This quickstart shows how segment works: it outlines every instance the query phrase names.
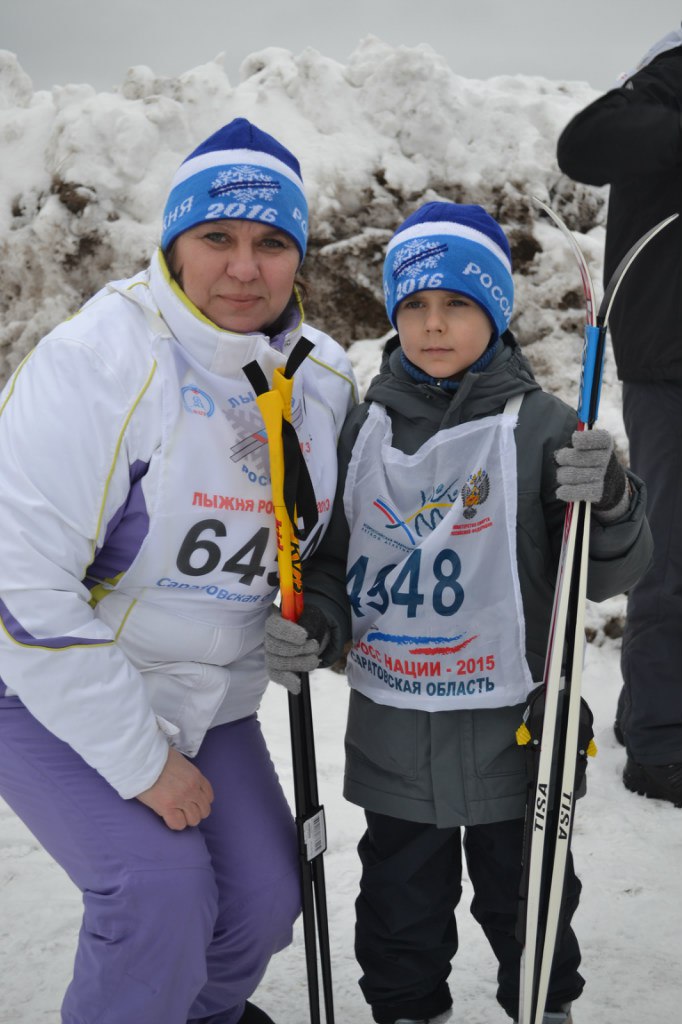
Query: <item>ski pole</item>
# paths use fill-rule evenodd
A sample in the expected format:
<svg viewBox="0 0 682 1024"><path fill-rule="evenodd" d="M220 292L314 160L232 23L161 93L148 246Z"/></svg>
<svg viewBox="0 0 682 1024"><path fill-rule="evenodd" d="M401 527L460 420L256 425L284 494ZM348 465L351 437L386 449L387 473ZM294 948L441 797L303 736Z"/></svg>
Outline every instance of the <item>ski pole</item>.
<svg viewBox="0 0 682 1024"><path fill-rule="evenodd" d="M302 495L306 513L302 533L307 536L312 526L304 524L316 520L317 510L309 477L291 420L294 373L313 346L302 338L290 355L285 367L275 369L272 389L257 362L249 364L243 369L254 390L267 432L276 533L282 617L297 622L303 609L303 596L301 562L297 532L298 512L297 500ZM303 923L311 1024L320 1024L319 986L317 964L318 942L326 1021L334 1024L333 993L323 854L326 848L326 830L324 808L319 804L311 699L308 673L302 673L300 694L288 694L294 789L301 875Z"/></svg>
<svg viewBox="0 0 682 1024"><path fill-rule="evenodd" d="M303 842L302 867L309 872L310 882L308 886L314 891L326 1024L334 1024L333 995L323 854L326 847L326 829L324 808L319 804L311 698L308 673L301 673L301 693L296 697L290 694L289 705L293 757L298 756L300 785L299 802L303 812L300 816ZM293 373L313 347L309 342L302 340L297 344L283 371L277 367L273 383L282 396L284 422L291 423L293 388ZM290 514L291 502L287 504L290 521L292 581L295 598L294 619L300 617L303 607L302 567L295 531L295 518ZM314 932L310 939L310 946L315 950ZM296 456L302 458L296 439ZM304 473L297 488L307 478ZM294 517L299 512L295 506Z"/></svg>

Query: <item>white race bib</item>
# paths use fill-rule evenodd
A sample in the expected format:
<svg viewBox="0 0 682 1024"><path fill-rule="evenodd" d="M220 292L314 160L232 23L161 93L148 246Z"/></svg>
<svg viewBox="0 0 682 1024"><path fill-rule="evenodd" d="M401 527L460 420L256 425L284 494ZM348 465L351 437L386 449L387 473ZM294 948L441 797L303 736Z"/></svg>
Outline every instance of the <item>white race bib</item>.
<svg viewBox="0 0 682 1024"><path fill-rule="evenodd" d="M352 609L354 645L346 662L349 684L377 703L432 711L509 706L523 702L533 685L525 656L525 629L516 562L516 451L513 434L517 416L509 412L438 432L412 456L391 446L391 423L383 408L373 404L356 442L344 492L345 511L351 528L347 582L347 590Z"/></svg>

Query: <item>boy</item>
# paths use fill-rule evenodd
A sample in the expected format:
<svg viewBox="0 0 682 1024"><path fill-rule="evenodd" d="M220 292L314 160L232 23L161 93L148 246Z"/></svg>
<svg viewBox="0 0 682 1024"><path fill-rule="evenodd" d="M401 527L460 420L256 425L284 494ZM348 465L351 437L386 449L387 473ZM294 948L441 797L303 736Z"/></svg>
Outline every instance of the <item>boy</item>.
<svg viewBox="0 0 682 1024"><path fill-rule="evenodd" d="M306 610L296 625L275 614L268 620L266 646L270 677L295 690L298 672L333 663L349 636L353 639L346 670L351 688L344 795L366 810L367 830L358 846L363 870L357 905L356 955L364 973L360 985L377 1024L441 1024L451 1016L452 998L446 981L458 943L454 911L461 894L461 830L474 896L471 908L499 962L497 999L511 1018L518 1017L520 945L515 937L527 782L524 756L514 738L529 693L542 679L566 501L591 500L594 514L590 546L589 597L598 601L629 588L647 566L651 551L642 484L619 466L608 431L576 432L576 412L541 389L508 326L514 304L510 249L501 227L480 207L437 202L426 204L408 218L390 241L383 270L387 313L398 334L387 342L380 372L370 385L364 403L349 415L341 435L339 488L331 528L305 572ZM544 1017L546 1024L570 1024L572 1002L582 992L579 946L570 925L581 887L569 860L563 917Z"/></svg>

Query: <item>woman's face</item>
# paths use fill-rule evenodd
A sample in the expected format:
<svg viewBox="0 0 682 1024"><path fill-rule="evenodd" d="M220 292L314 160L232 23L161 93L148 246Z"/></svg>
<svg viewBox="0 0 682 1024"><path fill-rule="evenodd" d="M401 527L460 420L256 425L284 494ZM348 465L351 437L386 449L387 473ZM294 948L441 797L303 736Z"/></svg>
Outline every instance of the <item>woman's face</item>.
<svg viewBox="0 0 682 1024"><path fill-rule="evenodd" d="M276 321L290 301L300 260L299 250L289 235L269 225L240 220L220 220L205 222L186 231L175 242L170 258L171 268L188 298L205 316L222 329L242 333L259 331Z"/></svg>

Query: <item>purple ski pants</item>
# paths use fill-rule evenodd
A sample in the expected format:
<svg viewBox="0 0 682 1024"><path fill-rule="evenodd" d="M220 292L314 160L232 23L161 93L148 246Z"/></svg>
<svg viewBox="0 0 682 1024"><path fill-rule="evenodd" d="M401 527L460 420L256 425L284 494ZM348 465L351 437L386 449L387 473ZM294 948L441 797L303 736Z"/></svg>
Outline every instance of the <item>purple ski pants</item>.
<svg viewBox="0 0 682 1024"><path fill-rule="evenodd" d="M97 772L90 768L73 750L41 726L19 702L0 700L0 794L83 893L84 912L72 978L62 1005L62 1024L185 1024L190 1019L216 1015L221 1024L237 1024L245 1002L258 985L273 954L291 942L292 927L300 909L300 885L295 826L255 716L209 730L195 761L216 792L210 816L197 827L175 832L135 799L124 801Z"/></svg>

